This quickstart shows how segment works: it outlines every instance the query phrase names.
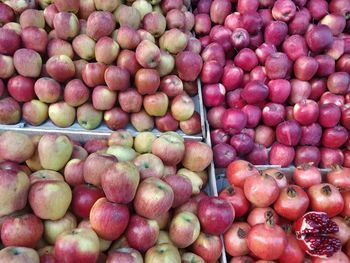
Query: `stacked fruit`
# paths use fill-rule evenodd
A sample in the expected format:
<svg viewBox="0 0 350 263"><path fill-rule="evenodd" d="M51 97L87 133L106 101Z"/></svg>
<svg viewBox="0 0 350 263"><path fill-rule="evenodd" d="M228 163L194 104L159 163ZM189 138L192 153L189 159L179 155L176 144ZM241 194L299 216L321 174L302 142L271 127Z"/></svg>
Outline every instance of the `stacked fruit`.
<svg viewBox="0 0 350 263"><path fill-rule="evenodd" d="M225 167L238 156L256 164L273 164L286 166L312 162L317 166L326 167L332 164L343 164L350 167L350 156L348 134L350 127L349 117L350 57L350 2L346 0L236 0L198 0L194 6L195 22L194 30L202 43L201 55L204 62L200 77L203 83L203 93L204 103L208 109L208 120L212 128L211 135L214 146L215 162L218 167Z"/></svg>
<svg viewBox="0 0 350 263"><path fill-rule="evenodd" d="M108 127L114 130L124 128L130 121L137 131L149 130L155 127L162 131L176 131L179 127L187 134L200 134L200 116L195 110L195 105L191 97L197 95L197 85L196 80L202 66L202 60L198 54L201 48L200 42L190 32L194 25L194 15L188 11L190 1L153 1L139 0L124 4L119 0L88 0L24 1L8 0L0 2L0 82L0 96L4 97L0 102L0 124L14 124L20 121L21 116L29 124L40 125L49 118L57 127L70 127L76 120L84 129L95 129L103 120Z"/></svg>
<svg viewBox="0 0 350 263"><path fill-rule="evenodd" d="M30 138L25 134L14 132L4 132L0 137L0 186L2 197L0 201L1 231L1 241L5 247L0 252L0 262L40 262L59 262L106 262L144 262L177 262L215 262L220 257L223 245L219 236L230 227L234 219L234 212L229 202L215 197L209 197L204 191L208 178L206 168L212 161L212 150L207 144L193 140L184 141L178 134L171 132L165 133L157 138L150 132L143 132L134 138L124 129L112 133L108 140L90 140L83 146L63 135L47 134Z"/></svg>
<svg viewBox="0 0 350 263"><path fill-rule="evenodd" d="M235 214L235 221L224 235L224 240L226 251L232 258L230 263L247 262L288 262L312 262L349 262L350 252L350 228L348 219L350 204L350 169L336 166L322 178L320 171L316 167L306 165L295 169L292 174L286 174L282 171L274 168L259 171L249 162L242 160L237 160L229 164L226 174L229 186L220 191L219 197L230 202Z"/></svg>

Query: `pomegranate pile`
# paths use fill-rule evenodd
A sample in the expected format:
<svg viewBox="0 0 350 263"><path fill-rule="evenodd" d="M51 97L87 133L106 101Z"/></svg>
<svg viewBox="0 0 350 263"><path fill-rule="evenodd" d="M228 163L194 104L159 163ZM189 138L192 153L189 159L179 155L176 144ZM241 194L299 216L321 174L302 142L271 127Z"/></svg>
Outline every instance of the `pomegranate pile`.
<svg viewBox="0 0 350 263"><path fill-rule="evenodd" d="M237 157L247 160L254 164L270 164L286 166L293 164L298 165L311 162L320 167L328 167L334 163L350 167L350 142L348 134L350 127L350 92L350 1L343 0L197 0L194 4L195 23L194 30L202 44L202 52L203 66L200 77L203 84L203 95L204 103L207 108L216 166L224 168Z"/></svg>
<svg viewBox="0 0 350 263"><path fill-rule="evenodd" d="M215 262L221 255L223 245L219 235L228 229L234 219L234 212L229 202L217 197L209 197L204 191L208 181L207 167L212 161L212 150L208 144L192 140L184 141L177 133L167 132L158 137L149 132L143 132L134 138L126 130L119 130L112 133L108 140L92 139L83 145L69 139L66 135L50 134L30 137L22 133L12 132L5 132L0 135L0 227L1 244L5 247L0 250L0 261L9 263L78 262L90 263L101 262L150 262Z"/></svg>
<svg viewBox="0 0 350 263"><path fill-rule="evenodd" d="M219 197L231 203L235 216L234 222L224 234L224 243L227 254L232 257L229 263L267 262L278 262L282 263L293 262L349 262L350 252L350 224L349 220L350 210L350 169L336 165L323 177L320 172L315 166L305 165L296 168L291 174L287 174L280 170L273 168L259 171L249 162L242 160L236 160L230 163L226 171L226 176L229 186L219 191Z"/></svg>
<svg viewBox="0 0 350 263"><path fill-rule="evenodd" d="M192 135L201 133L200 118L192 98L197 94L198 89L196 81L202 66L202 60L200 56L201 44L190 32L194 25L194 15L188 11L191 1L151 1L141 0L124 2L119 0L49 0L28 1L7 0L0 3L0 124L16 124L22 119L27 123L37 126L49 119L58 127L70 127L76 120L81 127L89 130L97 128L103 122L112 130L124 128L130 122L137 131L151 130L156 127L160 132L181 130L186 134Z"/></svg>

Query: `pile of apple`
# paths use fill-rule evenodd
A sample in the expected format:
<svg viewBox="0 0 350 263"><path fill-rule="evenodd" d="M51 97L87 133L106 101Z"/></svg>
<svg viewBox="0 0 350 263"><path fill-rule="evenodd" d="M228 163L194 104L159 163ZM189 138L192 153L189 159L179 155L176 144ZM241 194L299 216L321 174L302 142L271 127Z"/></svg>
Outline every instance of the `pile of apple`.
<svg viewBox="0 0 350 263"><path fill-rule="evenodd" d="M193 0L195 19L194 30L202 45L203 66L200 77L203 83L203 95L204 103L208 110L208 120L212 128L211 135L216 166L225 167L238 156L255 164L270 164L286 166L312 162L317 166L327 167L334 163L350 167L350 140L348 134L350 127L350 10L350 1L346 0L219 0Z"/></svg>
<svg viewBox="0 0 350 263"><path fill-rule="evenodd" d="M226 168L226 176L228 184L227 188L220 189L219 198L229 201L232 205L235 216L235 221L224 234L224 242L227 254L231 257L230 263L276 262L283 263L302 263L306 262L319 263L348 263L350 256L350 168L344 168L336 165L326 174L322 175L319 169L314 166L304 165L286 173L279 169L271 168L259 171L249 162L242 160L235 160Z"/></svg>
<svg viewBox="0 0 350 263"><path fill-rule="evenodd" d="M200 42L190 32L194 25L194 15L188 11L190 1L177 0L153 1L139 0L126 2L118 0L52 0L27 1L8 0L0 2L0 99L0 124L14 124L20 121L21 117L29 124L40 125L49 118L57 127L70 127L76 120L84 129L95 129L103 121L112 130L122 129L130 122L139 131L149 130L155 127L162 131L174 131L180 128L185 134L197 134L201 131L199 114L195 110L195 106L191 97L197 94L197 85L196 81L202 66Z"/></svg>
<svg viewBox="0 0 350 263"><path fill-rule="evenodd" d="M206 169L214 157L210 146L200 141L189 140L185 141L176 132L167 132L157 137L150 132L142 132L134 138L126 130L119 130L112 133L107 140L93 139L82 145L64 135L54 134L47 134L30 137L22 133L9 131L0 134L0 233L1 243L4 247L0 252L0 262L32 263L41 262L108 262L147 263L216 262L221 255L223 246L220 236L234 221L234 212L229 202L216 197L209 196L204 192L208 179Z"/></svg>

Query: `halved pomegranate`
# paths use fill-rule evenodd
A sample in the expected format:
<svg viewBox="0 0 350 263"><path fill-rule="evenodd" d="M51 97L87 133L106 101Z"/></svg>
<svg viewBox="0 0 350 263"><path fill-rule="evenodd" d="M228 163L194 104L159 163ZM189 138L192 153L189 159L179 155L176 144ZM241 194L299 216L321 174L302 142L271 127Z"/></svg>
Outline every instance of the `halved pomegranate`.
<svg viewBox="0 0 350 263"><path fill-rule="evenodd" d="M342 245L340 239L330 236L339 231L339 227L335 222L331 221L327 214L323 212L316 212L312 211L305 214L300 218L296 221L293 227L296 233L296 237L299 241L300 246L310 255L314 257L318 257L323 258L330 257L334 254L341 249Z"/></svg>

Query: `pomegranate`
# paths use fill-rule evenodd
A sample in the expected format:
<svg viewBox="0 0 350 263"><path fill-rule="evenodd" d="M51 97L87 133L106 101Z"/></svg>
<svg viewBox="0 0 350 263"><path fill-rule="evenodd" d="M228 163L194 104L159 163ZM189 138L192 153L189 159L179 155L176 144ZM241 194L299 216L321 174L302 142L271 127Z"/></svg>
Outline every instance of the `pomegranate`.
<svg viewBox="0 0 350 263"><path fill-rule="evenodd" d="M263 170L262 173L265 174L269 175L274 178L279 188L280 189L285 188L287 186L288 182L287 178L283 172L278 169L274 168L268 168L270 169Z"/></svg>
<svg viewBox="0 0 350 263"><path fill-rule="evenodd" d="M281 190L278 198L274 204L274 208L277 213L281 216L292 221L294 221L303 215L306 211L309 205L309 199L307 195L302 188L296 185L290 185L285 188Z"/></svg>
<svg viewBox="0 0 350 263"><path fill-rule="evenodd" d="M255 262L251 257L247 256L241 256L239 257L235 257L231 258L230 262L228 263L253 263Z"/></svg>
<svg viewBox="0 0 350 263"><path fill-rule="evenodd" d="M301 249L298 243L299 243L294 234L291 230L292 230L290 225L284 225L282 227L286 233L287 237L287 245L284 251L277 261L280 263L291 263L289 262L298 263L303 263L305 259L305 254L304 250Z"/></svg>
<svg viewBox="0 0 350 263"><path fill-rule="evenodd" d="M350 191L348 190L346 191L341 192L344 202L344 208L341 214L341 215L349 217L350 215Z"/></svg>
<svg viewBox="0 0 350 263"><path fill-rule="evenodd" d="M243 188L244 184L244 181L249 177L253 175L259 175L259 171L250 163L244 160L235 160L229 164L226 170L226 178L227 178L230 185L234 185Z"/></svg>
<svg viewBox="0 0 350 263"><path fill-rule="evenodd" d="M350 237L350 230L349 223L350 225L349 218L345 218L338 216L335 217L334 216L331 220L338 225L339 229L339 231L334 234L334 237L338 238L341 242L343 246L345 244L349 241Z"/></svg>
<svg viewBox="0 0 350 263"><path fill-rule="evenodd" d="M319 184L322 182L322 176L318 168L309 164L303 164L295 168L293 175L293 179L295 183L299 186L307 188L311 187L312 185Z"/></svg>
<svg viewBox="0 0 350 263"><path fill-rule="evenodd" d="M224 242L226 250L227 253L232 256L240 256L247 255L249 252L246 239L249 231L250 231L251 227L248 223L244 222L237 222L232 224L232 225L226 233L225 231L224 238Z"/></svg>
<svg viewBox="0 0 350 263"><path fill-rule="evenodd" d="M255 207L257 208L252 209L248 216L247 221L250 224L248 225L255 226L253 225L264 223L268 217L272 217L274 222L278 225L280 220L278 215L273 209L269 207L263 208Z"/></svg>
<svg viewBox="0 0 350 263"><path fill-rule="evenodd" d="M265 223L254 225L248 234L247 239L247 243L248 247L254 255L264 260L273 260L277 259L281 256L285 249L287 245L287 237L285 233L281 227L275 224L273 220L272 216L266 219Z"/></svg>
<svg viewBox="0 0 350 263"><path fill-rule="evenodd" d="M335 253L341 249L341 240L330 235L339 231L337 224L330 220L329 216L323 212L316 212L312 211L314 212L309 212L304 215L295 222L293 227L300 245L309 255L317 257L331 257Z"/></svg>
<svg viewBox="0 0 350 263"><path fill-rule="evenodd" d="M348 263L349 261L348 257L341 251L338 251L332 256L328 258L323 258L315 257L312 259L312 263L335 263L333 262L342 263Z"/></svg>
<svg viewBox="0 0 350 263"><path fill-rule="evenodd" d="M331 172L330 170L327 174L327 182L341 189L348 189L350 186L350 168L343 167L340 165L334 164L336 165L331 166Z"/></svg>
<svg viewBox="0 0 350 263"><path fill-rule="evenodd" d="M275 179L270 176L270 175L261 173L263 174L259 174L253 175L247 178L244 183L244 193L247 199L254 205L258 207L265 207L269 206L275 202L278 197L279 193L279 189Z"/></svg>
<svg viewBox="0 0 350 263"><path fill-rule="evenodd" d="M242 188L234 186L230 186L220 191L219 196L221 198L229 202L232 206L235 213L235 216L240 217L244 215L248 212L250 205L249 201L246 198L242 189Z"/></svg>
<svg viewBox="0 0 350 263"><path fill-rule="evenodd" d="M344 201L338 189L334 186L330 184L322 183L324 184L319 184L311 186L308 190L308 194L310 201L310 206L312 210L319 212L323 212L327 213L329 217L333 217L337 215L343 211L344 205Z"/></svg>

